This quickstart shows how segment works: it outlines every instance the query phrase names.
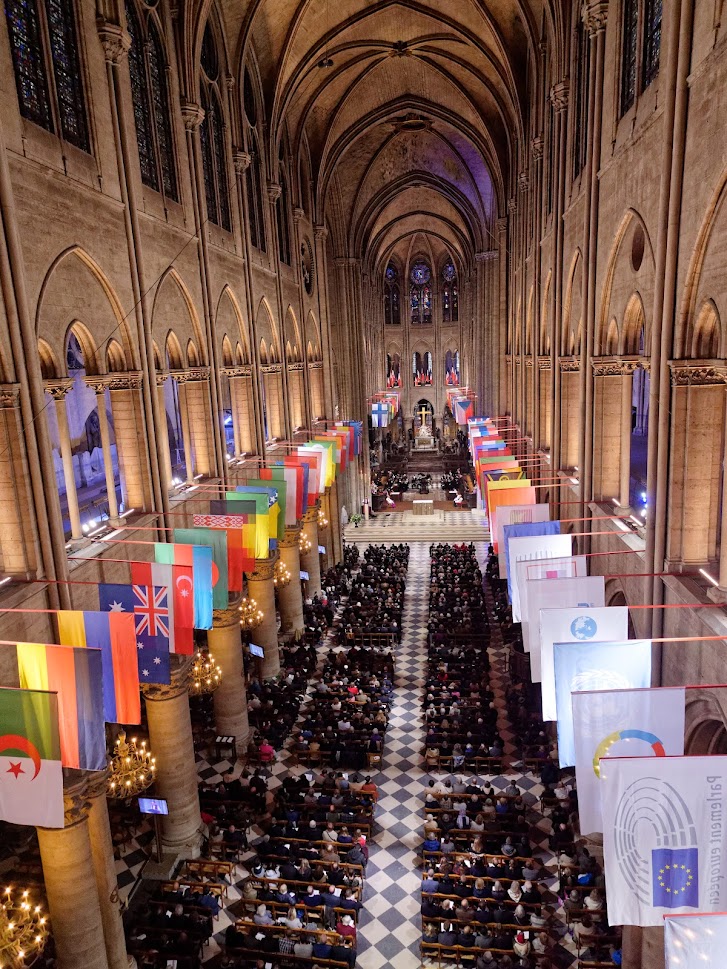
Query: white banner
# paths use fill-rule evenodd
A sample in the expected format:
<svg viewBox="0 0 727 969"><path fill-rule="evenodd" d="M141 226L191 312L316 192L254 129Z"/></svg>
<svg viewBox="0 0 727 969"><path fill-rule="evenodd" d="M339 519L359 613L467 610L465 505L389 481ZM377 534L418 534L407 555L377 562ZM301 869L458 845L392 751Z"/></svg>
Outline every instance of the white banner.
<svg viewBox="0 0 727 969"><path fill-rule="evenodd" d="M513 622L520 622L521 618L519 593L515 568L517 562L527 560L569 557L572 551L572 539L570 535L552 534L547 535L519 537L511 539L508 544L508 573L511 583L511 601Z"/></svg>
<svg viewBox="0 0 727 969"><path fill-rule="evenodd" d="M605 579L601 576L578 576L570 578L558 578L534 581L529 583L528 594L531 676L532 682L542 682L542 667L540 637L540 614L543 609L554 607L563 608L588 608L603 607L605 603ZM555 711L550 703L548 719L556 720Z"/></svg>
<svg viewBox="0 0 727 969"><path fill-rule="evenodd" d="M568 608L561 607L541 609L539 617L540 649L531 655L531 672L533 682L537 682L533 658L539 656L539 670L542 687L543 720L556 720L558 715L556 703L555 678L553 660L553 647L555 642L599 642L622 641L628 639L628 608L624 606L604 607L602 598L605 594L605 583L602 576L594 576L584 580L576 580L582 591L566 592L572 598L577 597L579 603ZM585 606L595 598L602 600L594 607ZM553 606L558 605L558 599L552 597L549 604Z"/></svg>
<svg viewBox="0 0 727 969"><path fill-rule="evenodd" d="M558 725L558 750L560 767L566 767L575 765L575 746L571 694L576 691L646 688L651 686L651 640L633 640L624 642L597 642L555 643L554 656Z"/></svg>
<svg viewBox="0 0 727 969"><path fill-rule="evenodd" d="M549 503L524 505L499 506L495 509L494 518L494 533L492 537L500 553L498 558L499 574L500 579L507 579L507 559L504 553L504 539L503 528L508 524L541 522L550 520L550 514Z"/></svg>
<svg viewBox="0 0 727 969"><path fill-rule="evenodd" d="M542 579L573 578L587 575L587 560L585 555L553 559L516 562L516 575L519 589L523 642L525 651L530 652L532 648L538 648L538 635L539 609L532 616L529 603L529 596L532 582Z"/></svg>
<svg viewBox="0 0 727 969"><path fill-rule="evenodd" d="M603 831L600 791L601 766L600 757L645 757L680 755L684 754L685 689L681 687L632 690L619 690L576 692L571 694L575 745L575 757L580 829L582 836ZM643 770L648 773L649 765L644 764Z"/></svg>
<svg viewBox="0 0 727 969"><path fill-rule="evenodd" d="M727 950L727 915L721 913L675 916L668 915L664 920L665 932L665 951L666 969L705 969L722 966Z"/></svg>
<svg viewBox="0 0 727 969"><path fill-rule="evenodd" d="M727 880L724 875L727 846L727 818L725 814L725 795L727 791L727 756L707 756L654 758L646 762L641 758L603 759L601 788L604 829L604 854L609 925L662 926L664 915L690 913L722 913L727 907ZM712 967L723 966L724 949L716 960L701 964Z"/></svg>

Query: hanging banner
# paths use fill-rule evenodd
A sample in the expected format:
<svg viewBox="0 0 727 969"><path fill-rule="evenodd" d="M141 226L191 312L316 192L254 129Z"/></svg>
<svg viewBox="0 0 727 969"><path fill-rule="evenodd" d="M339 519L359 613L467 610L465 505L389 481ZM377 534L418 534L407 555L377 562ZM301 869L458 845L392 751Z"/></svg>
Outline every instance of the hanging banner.
<svg viewBox="0 0 727 969"><path fill-rule="evenodd" d="M575 745L575 758L580 834L585 835L602 832L601 791L602 763L601 758L618 757L638 757L649 758L684 754L685 700L686 692L684 687L634 690L572 692L572 705ZM651 765L645 763L642 769L647 774Z"/></svg>
<svg viewBox="0 0 727 969"><path fill-rule="evenodd" d="M604 759L601 786L604 832L604 851L608 920L611 925L659 926L663 924L663 916L684 913L723 913L727 905L727 880L724 876L724 860L727 855L727 825L725 817L725 795L727 791L727 756L657 757L646 762L641 758ZM717 959L703 965L715 967L724 965L723 949Z"/></svg>
<svg viewBox="0 0 727 969"><path fill-rule="evenodd" d="M581 604L588 601L586 591L576 607L541 609L539 618L540 648L531 652L531 672L533 682L541 682L543 712L543 720L555 720L557 716L553 652L554 642L606 642L627 640L629 635L628 624L629 613L627 606L597 607L589 608ZM600 598L599 592L604 586L603 577L595 576L582 580L583 590L593 589L593 593ZM537 680L534 659L539 676ZM558 600L552 600L550 604L554 605Z"/></svg>
<svg viewBox="0 0 727 969"><path fill-rule="evenodd" d="M513 524L544 522L550 520L550 509L547 503L512 505L499 507L496 513L490 520L494 551L497 555L504 540L504 526ZM507 579L507 561L505 555L499 557L499 579Z"/></svg>
<svg viewBox="0 0 727 969"><path fill-rule="evenodd" d="M621 642L574 643L556 643L554 647L554 659L558 723L558 746L560 767L575 766L575 753L571 693L594 689L600 690L642 688L651 687L651 640L634 640Z"/></svg>
<svg viewBox="0 0 727 969"><path fill-rule="evenodd" d="M560 522L544 522L528 526L506 526L503 551L508 560L508 592L512 608L513 622L521 622L520 600L515 571L515 564L520 561L550 558L559 558L570 556L572 552L572 539L570 535L559 534ZM509 538L507 530L513 528L549 528L549 533Z"/></svg>
<svg viewBox="0 0 727 969"><path fill-rule="evenodd" d="M727 913L676 916L668 915L664 918L665 936L665 955L666 969L702 969L720 966L727 950Z"/></svg>
<svg viewBox="0 0 727 969"><path fill-rule="evenodd" d="M537 611L530 609L530 594L534 587L532 583L542 579L573 578L587 576L587 556L569 556L561 558L530 561L526 560L516 563L516 572L520 601L523 643L526 652L531 652L531 649L539 650L539 612L541 608L546 608L553 603L538 604Z"/></svg>
<svg viewBox="0 0 727 969"><path fill-rule="evenodd" d="M605 605L605 579L601 576L579 576L572 578L549 578L532 582L528 587L528 605L530 629L530 649L531 679L535 682L542 682L542 661L540 653L540 614L543 609L552 607L555 602L562 608L578 607L589 608L601 607ZM550 705L548 719L555 720L555 709Z"/></svg>

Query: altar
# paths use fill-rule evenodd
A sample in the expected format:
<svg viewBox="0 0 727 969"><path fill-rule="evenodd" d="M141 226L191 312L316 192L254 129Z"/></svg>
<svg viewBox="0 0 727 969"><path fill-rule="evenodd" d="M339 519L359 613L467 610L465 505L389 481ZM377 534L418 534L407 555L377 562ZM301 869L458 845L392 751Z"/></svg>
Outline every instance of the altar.
<svg viewBox="0 0 727 969"><path fill-rule="evenodd" d="M420 451L432 451L436 450L436 443L432 435L427 432L418 434L415 440L415 450Z"/></svg>

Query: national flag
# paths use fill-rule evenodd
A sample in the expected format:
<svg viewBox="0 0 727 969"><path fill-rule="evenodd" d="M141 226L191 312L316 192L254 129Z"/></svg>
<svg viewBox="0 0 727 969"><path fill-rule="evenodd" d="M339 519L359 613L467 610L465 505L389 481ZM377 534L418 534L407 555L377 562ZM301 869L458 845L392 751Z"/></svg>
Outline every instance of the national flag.
<svg viewBox="0 0 727 969"><path fill-rule="evenodd" d="M324 494L326 486L326 470L325 449L321 447L310 444L305 444L297 449L297 454L305 458L315 458L316 478L313 484L318 495ZM309 488L312 486L309 481Z"/></svg>
<svg viewBox="0 0 727 969"><path fill-rule="evenodd" d="M193 525L198 528L207 528L224 530L227 536L228 592L241 592L244 584L244 572L254 570L254 544L255 517L244 514L228 514L226 502L213 500L210 504L210 514L193 514Z"/></svg>
<svg viewBox="0 0 727 969"><path fill-rule="evenodd" d="M570 534L560 534L560 521L525 523L505 526L504 530L503 547L499 554L504 554L507 562L507 574L508 592L512 605L513 622L522 622L520 606L519 591L515 569L516 562L528 559L536 560L551 557L563 557L572 553L572 538Z"/></svg>
<svg viewBox="0 0 727 969"><path fill-rule="evenodd" d="M166 587L113 584L99 584L100 610L116 613L128 613L134 615L139 679L141 683L171 683L168 623L168 591Z"/></svg>
<svg viewBox="0 0 727 969"><path fill-rule="evenodd" d="M703 756L603 758L601 788L608 923L612 925L658 926L663 924L663 916L673 913L723 914L727 905L727 892L722 863L727 851L727 826L725 820L727 756ZM712 966L723 965L723 951Z"/></svg>
<svg viewBox="0 0 727 969"><path fill-rule="evenodd" d="M273 548L277 547L277 542L285 538L287 496L287 484L284 480L274 481L267 481L260 478L256 479L252 478L247 481L247 486L236 487L237 491L245 492L245 487L266 490L268 494L269 507L268 512L270 519L270 533L271 539L275 539L275 545L270 546Z"/></svg>
<svg viewBox="0 0 727 969"><path fill-rule="evenodd" d="M540 652L540 611L558 601L564 608L588 601L591 607L605 605L605 580L595 577L592 583L587 576L587 558L581 555L537 560L526 560L516 563L516 570L521 606L523 643L526 653ZM541 580L573 579L586 577L589 591L584 597L582 588L569 581L551 591ZM531 656L531 675L534 662ZM540 658L538 654L537 662L539 671Z"/></svg>
<svg viewBox="0 0 727 969"><path fill-rule="evenodd" d="M311 467L309 463L304 461L299 455L288 455L283 460L283 466L297 468L302 477L299 483L298 491L300 518L315 502L310 500L310 487Z"/></svg>
<svg viewBox="0 0 727 969"><path fill-rule="evenodd" d="M181 576L175 580L175 589L186 603L191 592L193 600L193 627L197 629L212 629L213 617L213 564L212 549L204 546L188 545L169 543L156 543L154 549L156 562L163 564L171 564L186 571L187 576L191 568L192 586L190 590L185 577ZM175 597L175 625L176 621L178 601Z"/></svg>
<svg viewBox="0 0 727 969"><path fill-rule="evenodd" d="M63 778L60 741L58 695L53 692L0 688L0 818L9 823L54 828L64 828Z"/></svg>
<svg viewBox="0 0 727 969"><path fill-rule="evenodd" d="M59 723L61 758L64 767L88 770L104 770L107 764L103 702L103 680L101 650L79 647L31 643L17 643L16 647L20 685L22 689L48 691L58 694Z"/></svg>
<svg viewBox="0 0 727 969"><path fill-rule="evenodd" d="M228 588L228 568L227 533L221 530L198 528L181 529L174 529L173 536L175 542L184 545L206 546L212 550L212 581L213 603L214 609L226 609L229 601Z"/></svg>
<svg viewBox="0 0 727 969"><path fill-rule="evenodd" d="M319 485L321 471L322 459L319 454L300 448L294 453L285 458L286 463L296 461L301 463L308 467L308 497L307 506L308 510L314 507L321 492Z"/></svg>
<svg viewBox="0 0 727 969"><path fill-rule="evenodd" d="M685 722L685 687L671 687L628 690L575 691L571 694L575 745L575 759L580 833L586 835L603 831L601 804L601 778L610 757L644 757L644 772L649 770L649 758L684 754Z"/></svg>
<svg viewBox="0 0 727 969"><path fill-rule="evenodd" d="M287 468L281 464L259 470L261 480L275 483L282 482L286 485L284 523L286 527L295 527L297 523L302 517L302 503L299 499L298 493L299 481L302 477L302 471L298 468Z"/></svg>
<svg viewBox="0 0 727 969"><path fill-rule="evenodd" d="M168 597L170 641L169 648L171 653L190 655L194 652L194 634L193 567L152 562L133 562L131 566L131 579L133 585L167 587L169 592Z"/></svg>
<svg viewBox="0 0 727 969"><path fill-rule="evenodd" d="M57 613L59 637L61 645L100 649L102 662L104 720L110 723L139 724L141 719L135 620L133 615L95 611L61 610Z"/></svg>
<svg viewBox="0 0 727 969"><path fill-rule="evenodd" d="M253 517L255 525L254 546L254 557L258 559L267 559L270 551L270 529L269 498L267 493L260 490L244 493L237 491L226 493L224 499L228 513L239 507L248 517L248 522ZM221 507L215 504L216 509Z"/></svg>
<svg viewBox="0 0 727 969"><path fill-rule="evenodd" d="M383 428L388 426L390 413L388 404L379 401L372 403L371 410L372 426L376 428Z"/></svg>

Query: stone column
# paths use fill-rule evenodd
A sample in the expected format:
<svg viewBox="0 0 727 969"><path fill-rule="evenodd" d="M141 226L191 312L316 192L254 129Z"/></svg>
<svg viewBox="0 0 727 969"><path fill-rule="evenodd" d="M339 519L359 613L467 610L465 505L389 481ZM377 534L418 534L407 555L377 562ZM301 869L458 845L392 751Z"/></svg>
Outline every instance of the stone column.
<svg viewBox="0 0 727 969"><path fill-rule="evenodd" d="M304 513L302 535L310 542L311 548L306 552L300 552L301 568L309 574L308 585L308 593L311 598L321 590L320 560L318 550L318 522L319 501L315 507Z"/></svg>
<svg viewBox="0 0 727 969"><path fill-rule="evenodd" d="M86 783L84 779L64 788L64 828L58 829L37 827L37 831L46 893L59 969L111 969L107 956L102 915L93 861L89 828L89 804L86 793Z"/></svg>
<svg viewBox="0 0 727 969"><path fill-rule="evenodd" d="M106 409L106 399L105 395L107 383L104 379L86 377L84 382L95 391L103 458L105 479L109 509L109 517L112 524L118 524L119 520L118 504L115 486L115 480L111 450L109 427Z"/></svg>
<svg viewBox="0 0 727 969"><path fill-rule="evenodd" d="M158 404L159 424L156 431L158 440L158 450L160 458L160 472L162 483L162 487L168 494L172 489L173 474L172 469L167 417L165 388L168 373L156 373L156 381Z"/></svg>
<svg viewBox="0 0 727 969"><path fill-rule="evenodd" d="M71 527L71 532L73 540L79 540L83 538L73 464L72 450L66 410L65 399L72 388L73 380L56 380L46 382L45 387L55 403L59 437L59 446L63 465L68 511Z"/></svg>
<svg viewBox="0 0 727 969"><path fill-rule="evenodd" d="M229 395L231 416L233 432L233 455L236 457L240 456L243 450L240 441L240 429L239 412L237 399L238 391L238 385L233 376L234 372L226 371L225 375L227 380L227 384Z"/></svg>
<svg viewBox="0 0 727 969"><path fill-rule="evenodd" d="M246 749L249 733L247 702L243 665L243 656L239 614L237 605L226 610L214 610L213 628L206 633L209 649L221 671L220 683L213 695L216 729L220 735L235 737L241 751Z"/></svg>
<svg viewBox="0 0 727 969"><path fill-rule="evenodd" d="M277 556L266 559L255 559L255 571L247 574L248 595L255 600L264 617L262 623L252 631L251 641L263 648L264 656L261 675L264 680L277 676L280 670L280 662L275 597L275 588L273 582L273 573Z"/></svg>
<svg viewBox="0 0 727 969"><path fill-rule="evenodd" d="M560 468L571 469L578 465L579 455L579 433L581 414L579 395L579 364L578 357L566 360L561 359L560 364L561 396L561 445L560 460L557 466L553 470Z"/></svg>
<svg viewBox="0 0 727 969"><path fill-rule="evenodd" d="M141 395L142 375L139 371L110 375L108 382L114 425L123 499L126 509L147 510L151 507L152 499L147 447L143 437L144 426Z"/></svg>
<svg viewBox="0 0 727 969"><path fill-rule="evenodd" d="M326 407L324 402L323 369L322 364L317 361L309 365L309 373L311 392L311 399L312 419L317 419L325 416Z"/></svg>
<svg viewBox="0 0 727 969"><path fill-rule="evenodd" d="M720 534L719 581L719 587L710 591L710 597L722 602L727 601L727 474L724 470L727 466L727 436L724 441L722 488ZM724 419L727 423L727 392L725 392L725 402ZM723 377L727 378L727 373L723 373Z"/></svg>
<svg viewBox="0 0 727 969"><path fill-rule="evenodd" d="M278 588L278 599L281 622L281 630L285 633L293 633L296 637L304 631L302 594L300 576L301 563L299 546L300 526L286 528L284 539L279 541L280 560L291 573L291 580L287 586Z"/></svg>
<svg viewBox="0 0 727 969"><path fill-rule="evenodd" d="M107 800L108 771L91 773L88 778L87 796L90 804L88 823L92 861L98 892L106 951L109 969L128 969L136 964L135 960L127 954L116 875Z"/></svg>
<svg viewBox="0 0 727 969"><path fill-rule="evenodd" d="M186 374L188 380L185 384L186 400L190 436L193 442L194 454L194 472L208 478L214 473L213 461L213 452L210 446L209 431L212 422L209 407L209 368L199 368Z"/></svg>
<svg viewBox="0 0 727 969"><path fill-rule="evenodd" d="M314 228L315 264L316 268L318 307L322 345L321 349L323 360L322 375L324 384L322 397L323 411L317 414L313 413L313 417L333 417L334 381L333 377L332 354L333 350L328 297L327 247L328 229L324 224L315 224Z"/></svg>
<svg viewBox="0 0 727 969"><path fill-rule="evenodd" d="M35 537L27 511L31 501L29 471L25 459L25 451L22 445L22 432L19 384L5 384L0 386L0 549L2 553L3 571L7 574L27 576L35 564L33 560Z"/></svg>
<svg viewBox="0 0 727 969"><path fill-rule="evenodd" d="M186 483L191 485L194 481L194 458L187 402L187 395L186 374L179 372L172 375L177 385L181 427L185 461Z"/></svg>
<svg viewBox="0 0 727 969"><path fill-rule="evenodd" d="M551 436L551 417L552 400L550 389L551 380L550 375L551 360L549 356L541 356L537 358L538 369L539 391L539 406L537 416L539 424L539 438L540 446L546 450L550 450Z"/></svg>
<svg viewBox="0 0 727 969"><path fill-rule="evenodd" d="M619 500L622 511L626 514L630 509L630 476L631 454L632 414L633 390L633 374L637 366L636 362L621 361L621 402L620 425L620 477Z"/></svg>
<svg viewBox="0 0 727 969"><path fill-rule="evenodd" d="M594 442L593 495L597 499L609 500L620 495L620 485L622 437L621 421L623 380L620 360L593 359L594 385Z"/></svg>
<svg viewBox="0 0 727 969"><path fill-rule="evenodd" d="M267 415L267 430L269 438L274 437L281 440L286 439L285 424L284 403L282 397L282 373L280 364L263 368L263 378L265 390L265 400Z"/></svg>
<svg viewBox="0 0 727 969"><path fill-rule="evenodd" d="M333 481L328 498L328 508L329 530L330 540L327 549L328 560L332 564L343 559L341 531L340 509L341 503L339 499L338 486L338 481ZM360 513L361 502L361 498L354 510Z"/></svg>
<svg viewBox="0 0 727 969"><path fill-rule="evenodd" d="M156 759L156 776L155 787L158 795L169 802L169 815L162 817L162 843L169 850L183 856L198 856L201 837L199 831L201 824L197 777L188 694L188 685L193 657L187 657L172 669L171 684L144 684L142 688L147 713L150 747Z"/></svg>

